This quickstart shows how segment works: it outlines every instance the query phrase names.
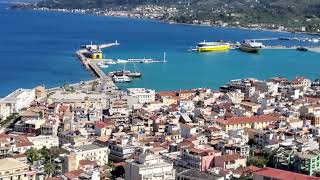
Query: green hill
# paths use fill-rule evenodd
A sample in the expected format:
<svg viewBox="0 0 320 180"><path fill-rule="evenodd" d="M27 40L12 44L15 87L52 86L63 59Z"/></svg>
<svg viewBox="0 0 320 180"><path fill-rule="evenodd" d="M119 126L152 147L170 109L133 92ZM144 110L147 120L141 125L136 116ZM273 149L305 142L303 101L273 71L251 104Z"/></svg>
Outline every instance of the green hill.
<svg viewBox="0 0 320 180"><path fill-rule="evenodd" d="M194 20L200 20L221 21L229 23L238 23L243 24L252 23L263 23L279 25L283 25L289 27L300 27L305 26L310 31L317 31L320 27L320 0L47 0L36 4L39 7L58 8L77 9L100 9L129 10L138 6L149 5L156 5L168 7L176 7L179 13L173 17L171 17L174 21L190 23Z"/></svg>

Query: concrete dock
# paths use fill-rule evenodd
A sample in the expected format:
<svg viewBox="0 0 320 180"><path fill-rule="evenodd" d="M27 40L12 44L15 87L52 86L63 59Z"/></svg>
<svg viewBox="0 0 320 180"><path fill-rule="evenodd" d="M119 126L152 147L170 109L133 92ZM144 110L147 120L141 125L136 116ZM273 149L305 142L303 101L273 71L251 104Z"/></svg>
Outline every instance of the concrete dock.
<svg viewBox="0 0 320 180"><path fill-rule="evenodd" d="M85 67L86 69L91 71L94 76L98 78L107 78L106 74L101 70L97 64L96 60L92 60L84 56L84 53L87 51L82 49L83 50L78 50L76 53L77 56L81 62Z"/></svg>
<svg viewBox="0 0 320 180"><path fill-rule="evenodd" d="M105 90L111 90L118 89L118 88L112 80L112 78L104 73L101 69L97 64L100 61L98 60L93 60L84 56L84 53L86 53L86 51L85 49L81 49L76 52L76 54L81 63L83 64L85 68L91 72L94 77L98 78L99 82L100 89Z"/></svg>

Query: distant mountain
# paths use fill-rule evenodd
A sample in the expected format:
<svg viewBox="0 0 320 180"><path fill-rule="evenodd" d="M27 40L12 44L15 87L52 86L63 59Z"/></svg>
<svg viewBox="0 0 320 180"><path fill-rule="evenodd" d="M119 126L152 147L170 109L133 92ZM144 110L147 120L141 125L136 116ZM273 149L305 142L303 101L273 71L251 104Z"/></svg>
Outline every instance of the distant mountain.
<svg viewBox="0 0 320 180"><path fill-rule="evenodd" d="M315 30L320 29L320 0L46 0L36 3L38 7L58 8L77 9L120 9L130 10L130 9L135 7L145 5L156 5L168 7L174 7L178 9L179 13L173 17L175 21L188 23L197 20L223 21L229 23L238 23L242 24L251 23L265 23L297 27L306 26L306 28Z"/></svg>

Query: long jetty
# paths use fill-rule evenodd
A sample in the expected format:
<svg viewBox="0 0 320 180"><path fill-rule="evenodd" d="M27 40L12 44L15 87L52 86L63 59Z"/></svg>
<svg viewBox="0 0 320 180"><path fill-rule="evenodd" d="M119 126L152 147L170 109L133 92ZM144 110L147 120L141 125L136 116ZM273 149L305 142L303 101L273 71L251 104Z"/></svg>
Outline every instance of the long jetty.
<svg viewBox="0 0 320 180"><path fill-rule="evenodd" d="M100 67L96 64L97 63L84 56L84 53L87 51L82 49L83 50L79 50L76 52L77 56L81 62L85 67L86 69L91 71L94 76L98 78L105 79L109 77L99 68Z"/></svg>

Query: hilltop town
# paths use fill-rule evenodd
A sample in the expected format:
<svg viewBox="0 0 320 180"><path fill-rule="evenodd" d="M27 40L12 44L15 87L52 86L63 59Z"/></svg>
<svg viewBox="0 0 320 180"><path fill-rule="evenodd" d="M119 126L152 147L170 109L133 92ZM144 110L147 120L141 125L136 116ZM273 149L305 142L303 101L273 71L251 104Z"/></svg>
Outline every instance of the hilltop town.
<svg viewBox="0 0 320 180"><path fill-rule="evenodd" d="M319 179L320 171L320 152L319 148L320 126L320 80L313 81L303 77L298 77L292 80L278 77L265 80L258 80L253 78L233 80L216 90L201 88L197 89L157 92L151 89L141 88L130 88L126 90L119 90L111 80L99 79L48 89L40 86L33 89L18 89L0 100L1 133L0 138L0 172L2 179L44 179L51 180L66 179L70 180L79 179L136 179L194 179L198 180L211 179L241 179L250 178L256 180L265 178L290 179Z"/></svg>

